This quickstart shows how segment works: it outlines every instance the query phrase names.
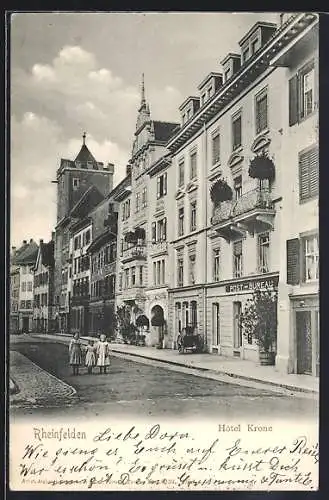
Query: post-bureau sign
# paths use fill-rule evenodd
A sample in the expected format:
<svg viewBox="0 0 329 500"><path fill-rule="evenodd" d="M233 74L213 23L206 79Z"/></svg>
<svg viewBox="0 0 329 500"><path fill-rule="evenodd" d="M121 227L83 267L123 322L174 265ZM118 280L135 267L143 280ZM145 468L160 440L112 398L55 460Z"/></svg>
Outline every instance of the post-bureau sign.
<svg viewBox="0 0 329 500"><path fill-rule="evenodd" d="M227 293L232 293L242 291L251 292L255 290L259 290L276 289L278 284L279 279L277 275L275 277L259 279L245 281L228 285L227 284L225 288Z"/></svg>

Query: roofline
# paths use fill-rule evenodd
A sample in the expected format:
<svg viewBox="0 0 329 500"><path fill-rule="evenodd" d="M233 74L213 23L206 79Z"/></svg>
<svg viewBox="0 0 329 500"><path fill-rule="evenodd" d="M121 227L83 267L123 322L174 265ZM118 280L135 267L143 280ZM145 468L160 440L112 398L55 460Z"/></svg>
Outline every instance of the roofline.
<svg viewBox="0 0 329 500"><path fill-rule="evenodd" d="M250 29L243 37L238 43L240 47L244 44L244 43L251 35L254 31L260 27L276 28L277 30L278 26L276 23L264 22L259 21L255 23Z"/></svg>
<svg viewBox="0 0 329 500"><path fill-rule="evenodd" d="M126 185L129 185L131 181L131 174L128 174L121 180L119 184L117 184L107 196L106 199L108 200L115 197L125 185L125 183L129 183Z"/></svg>
<svg viewBox="0 0 329 500"><path fill-rule="evenodd" d="M170 152L165 154L165 155L161 157L155 162L146 170L146 174L147 174L151 177L171 164L171 154Z"/></svg>
<svg viewBox="0 0 329 500"><path fill-rule="evenodd" d="M224 59L220 61L220 64L223 65L231 58L236 59L241 59L241 55L240 54L229 52L231 53L228 53Z"/></svg>
<svg viewBox="0 0 329 500"><path fill-rule="evenodd" d="M206 83L213 77L223 77L223 74L218 72L210 72L199 85L197 88L199 89L197 90L201 90Z"/></svg>
<svg viewBox="0 0 329 500"><path fill-rule="evenodd" d="M186 98L180 106L179 109L180 111L185 107L188 102L192 100L195 101L200 101L200 98L196 96L190 96ZM177 125L179 125L178 123Z"/></svg>
<svg viewBox="0 0 329 500"><path fill-rule="evenodd" d="M236 96L240 94L241 90L236 94L238 86L242 81L244 76L249 74L251 69L257 67L263 72L262 66L273 59L274 53L282 49L284 45L290 43L291 39L297 36L311 25L317 25L319 17L317 13L310 12L308 13L302 13L293 15L279 28L274 36L263 46L261 50L250 59L237 71L233 77L223 84L213 97L202 107L197 111L190 121L180 128L178 132L167 142L167 147L172 151L176 151L206 123L228 104L225 100L232 102L232 94ZM298 27L299 22L304 25Z"/></svg>

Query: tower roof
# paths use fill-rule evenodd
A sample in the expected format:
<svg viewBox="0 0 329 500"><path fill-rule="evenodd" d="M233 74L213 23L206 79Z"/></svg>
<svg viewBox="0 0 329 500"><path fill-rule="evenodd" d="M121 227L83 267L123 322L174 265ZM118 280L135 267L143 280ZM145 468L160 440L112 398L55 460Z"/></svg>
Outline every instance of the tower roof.
<svg viewBox="0 0 329 500"><path fill-rule="evenodd" d="M83 138L83 143L79 152L76 158L75 157L75 162L79 162L84 163L91 162L97 164L96 160L88 148L85 143L86 135L84 131Z"/></svg>

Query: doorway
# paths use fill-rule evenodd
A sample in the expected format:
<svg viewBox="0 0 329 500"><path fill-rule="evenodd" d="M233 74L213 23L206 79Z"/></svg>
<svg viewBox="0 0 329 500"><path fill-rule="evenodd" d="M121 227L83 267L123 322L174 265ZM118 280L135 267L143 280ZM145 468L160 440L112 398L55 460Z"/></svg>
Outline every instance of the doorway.
<svg viewBox="0 0 329 500"><path fill-rule="evenodd" d="M22 320L23 320L22 323L22 329L23 333L28 333L29 331L29 318L27 317L23 317Z"/></svg>
<svg viewBox="0 0 329 500"><path fill-rule="evenodd" d="M233 302L233 339L234 355L240 356L240 349L242 345L242 332L240 320L242 307L241 302L237 301L238 302Z"/></svg>
<svg viewBox="0 0 329 500"><path fill-rule="evenodd" d="M305 311L296 311L296 325L297 347L297 373L308 375L312 375L314 373L313 364L313 358L317 353L313 353L312 324L313 320L312 316L316 314L310 310ZM314 323L318 323L316 322L314 316ZM315 335L315 341L317 340ZM314 325L315 327L318 325Z"/></svg>

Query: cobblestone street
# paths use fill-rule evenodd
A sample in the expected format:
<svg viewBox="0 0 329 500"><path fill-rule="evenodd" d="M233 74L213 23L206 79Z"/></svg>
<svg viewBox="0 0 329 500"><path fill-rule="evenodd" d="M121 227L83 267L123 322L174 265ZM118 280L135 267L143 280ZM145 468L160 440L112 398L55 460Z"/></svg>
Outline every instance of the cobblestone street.
<svg viewBox="0 0 329 500"><path fill-rule="evenodd" d="M273 391L269 388L249 387L233 383L227 383L160 367L153 363L137 362L125 359L121 356L112 356L109 374L99 375L96 367L94 374L88 375L83 367L80 376L72 376L68 360L68 350L65 344L23 337L12 345L11 366L11 376L21 391L11 400L11 413L17 416L33 416L90 417L98 415L146 416L191 417L211 417L230 418L251 417L296 418L301 414L306 417L316 418L318 410L315 396L303 394L291 396L288 391ZM27 379L24 374L25 360L18 353L25 356L36 364L34 373ZM38 366L53 375L46 380L45 373ZM42 398L34 396L41 390L45 391ZM75 388L76 393L69 386Z"/></svg>

